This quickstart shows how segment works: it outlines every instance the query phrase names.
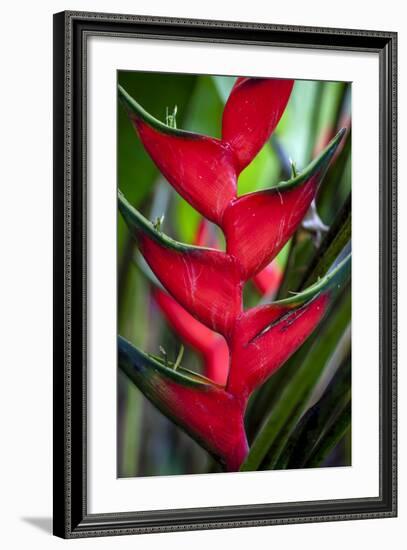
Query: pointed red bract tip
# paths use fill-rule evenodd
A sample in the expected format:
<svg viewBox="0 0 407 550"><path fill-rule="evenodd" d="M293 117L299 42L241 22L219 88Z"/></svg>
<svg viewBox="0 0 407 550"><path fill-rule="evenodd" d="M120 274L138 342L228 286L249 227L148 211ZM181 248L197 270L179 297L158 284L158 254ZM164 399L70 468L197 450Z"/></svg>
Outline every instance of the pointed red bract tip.
<svg viewBox="0 0 407 550"><path fill-rule="evenodd" d="M222 227L226 237L228 255L235 257L241 268L241 276L245 281L264 268L277 254L292 235L304 217L314 198L319 185L334 154L343 137L345 130L341 130L319 156L311 162L303 172L287 182L283 182L275 187L241 196L232 202L225 212Z"/></svg>
<svg viewBox="0 0 407 550"><path fill-rule="evenodd" d="M180 367L176 370L166 366L140 351L124 339L119 336L119 363L121 368L126 374L139 388L150 401L195 439L199 443L222 462L228 471L237 471L247 455L248 446L244 428L243 414L246 404L245 400L227 393L224 388L211 383L185 370Z"/></svg>
<svg viewBox="0 0 407 550"><path fill-rule="evenodd" d="M302 185L282 192L274 188L245 195L237 199L226 211L223 221L223 228L226 236L227 246L227 252L238 260L242 271L242 277L246 280L260 271L271 262L293 234L305 215L315 195L319 178L315 175Z"/></svg>
<svg viewBox="0 0 407 550"><path fill-rule="evenodd" d="M242 283L238 267L234 258L225 253L216 250L185 245L171 239L159 230L129 203L121 192L118 193L119 208L133 236L137 240L140 251L156 276L172 296L195 317L211 329L227 337L232 333L235 320L242 307Z"/></svg>
<svg viewBox="0 0 407 550"><path fill-rule="evenodd" d="M326 312L329 302L329 295L325 292L298 309L291 306L279 306L278 303L258 308L243 316L236 326L235 337L232 344L232 362L227 386L227 390L234 394L241 396L249 396L255 389L266 381L304 342L313 331L321 320Z"/></svg>
<svg viewBox="0 0 407 550"><path fill-rule="evenodd" d="M290 80L259 78L239 78L236 82L227 101L223 114L222 125L222 140L230 144L233 150L236 160L238 172L242 171L251 161L264 145L277 125L285 109L293 87L294 81Z"/></svg>
<svg viewBox="0 0 407 550"><path fill-rule="evenodd" d="M188 248L184 250L178 250L164 246L145 234L140 234L138 238L140 250L150 267L161 282L174 298L195 317L211 329L226 336L231 333L235 319L241 309L241 283L234 259L224 253L210 249Z"/></svg>
<svg viewBox="0 0 407 550"><path fill-rule="evenodd" d="M233 156L229 147L216 139L187 132L177 132L165 133L154 128L135 116L130 116L137 130L143 145L161 172L178 193L204 216L215 223L220 224L225 208L236 195L236 171L233 161Z"/></svg>
<svg viewBox="0 0 407 550"><path fill-rule="evenodd" d="M213 454L219 457L229 471L237 471L247 455L248 448L243 419L244 403L224 390L216 388L203 390L181 386L170 379L161 393L162 400L166 401L171 410L172 414L179 424L186 427L189 432L193 432L195 437Z"/></svg>
<svg viewBox="0 0 407 550"><path fill-rule="evenodd" d="M152 292L155 300L171 326L178 334L184 343L190 346L202 356L203 360L203 374L216 383L221 385L225 385L228 373L229 361L229 352L227 344L224 338L211 330L196 319L187 311L171 296L158 288L154 288Z"/></svg>

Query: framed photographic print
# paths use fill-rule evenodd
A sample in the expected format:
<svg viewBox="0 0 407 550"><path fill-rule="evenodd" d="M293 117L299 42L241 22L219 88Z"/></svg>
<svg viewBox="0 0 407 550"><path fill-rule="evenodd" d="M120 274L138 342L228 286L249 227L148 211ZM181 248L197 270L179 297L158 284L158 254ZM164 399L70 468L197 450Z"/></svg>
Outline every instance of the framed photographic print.
<svg viewBox="0 0 407 550"><path fill-rule="evenodd" d="M76 12L65 12L54 15L54 534L67 538L396 516L396 33L313 28Z"/></svg>

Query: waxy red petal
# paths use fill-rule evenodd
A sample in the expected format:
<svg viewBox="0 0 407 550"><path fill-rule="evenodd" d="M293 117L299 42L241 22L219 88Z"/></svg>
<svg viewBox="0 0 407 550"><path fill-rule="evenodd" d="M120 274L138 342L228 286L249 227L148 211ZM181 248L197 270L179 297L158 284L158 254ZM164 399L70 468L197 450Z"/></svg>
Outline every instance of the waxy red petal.
<svg viewBox="0 0 407 550"><path fill-rule="evenodd" d="M243 420L243 413L246 402L226 392L223 387L213 384L201 377L181 368L174 370L140 351L124 339L119 336L119 364L121 368L146 396L150 400L164 413L188 433L213 455L221 460L229 471L237 471L247 454L248 449Z"/></svg>
<svg viewBox="0 0 407 550"><path fill-rule="evenodd" d="M247 166L264 145L277 125L285 109L293 87L294 81L288 80L261 78L238 78L224 108L222 123L222 140L230 144L234 152L239 172Z"/></svg>
<svg viewBox="0 0 407 550"><path fill-rule="evenodd" d="M314 300L309 304L299 309L281 311L277 321L269 329L255 337L243 346L233 346L232 356L236 356L236 361L232 364L228 384L228 390L237 395L250 395L253 390L260 385L276 371L298 348L308 337L320 321L325 313L328 305L328 298L325 294ZM275 311L270 311L270 318L274 317ZM243 326L237 325L243 330Z"/></svg>
<svg viewBox="0 0 407 550"><path fill-rule="evenodd" d="M291 298L249 310L243 314L237 322L231 349L232 362L226 389L234 394L242 396L249 396L257 387L263 383L297 350L313 331L325 314L333 298L350 274L350 255L334 270L323 279L308 289Z"/></svg>
<svg viewBox="0 0 407 550"><path fill-rule="evenodd" d="M221 385L225 385L227 381L229 370L230 357L228 345L222 337L219 337L215 342L213 346L204 353L204 374L216 383Z"/></svg>
<svg viewBox="0 0 407 550"><path fill-rule="evenodd" d="M228 253L237 259L242 271L242 277L247 280L265 267L277 254L292 235L304 217L314 197L331 159L343 135L342 130L331 142L321 155L316 159L297 177L272 188L248 194L238 198L227 208L223 220L223 227L226 237Z"/></svg>
<svg viewBox="0 0 407 550"><path fill-rule="evenodd" d="M293 189L281 192L276 189L265 190L243 196L233 203L224 216L223 226L226 236L228 253L237 258L242 270L242 277L247 280L260 271L274 258L287 242L303 219L315 195L319 179L315 175L302 185Z"/></svg>
<svg viewBox="0 0 407 550"><path fill-rule="evenodd" d="M156 276L171 294L192 314L213 330L222 334L228 335L240 310L241 304L238 274L233 259L223 253L215 251L195 249L181 251L168 247L164 247L156 241L142 234L139 238L140 250Z"/></svg>
<svg viewBox="0 0 407 550"><path fill-rule="evenodd" d="M176 300L195 317L213 330L227 336L231 333L236 318L242 308L241 288L242 284L239 275L235 260L225 253L215 250L184 245L169 238L159 231L135 209L128 202L120 193L119 198L119 208L129 227L138 242L139 249L154 273L163 285Z"/></svg>
<svg viewBox="0 0 407 550"><path fill-rule="evenodd" d="M153 293L154 298L160 308L164 313L171 326L182 338L184 342L200 352L205 353L207 349L212 347L217 338L217 334L201 323L189 313L170 295L158 288L154 288Z"/></svg>
<svg viewBox="0 0 407 550"><path fill-rule="evenodd" d="M236 195L236 171L233 165L230 149L218 140L192 134L187 137L180 137L161 133L143 122L133 118L134 122L144 146L163 175L179 194L206 218L220 225L225 208Z"/></svg>
<svg viewBox="0 0 407 550"><path fill-rule="evenodd" d="M236 170L230 146L217 139L194 133L171 128L152 117L132 98L121 88L119 88L120 96L129 111L129 115L145 148L161 172L178 193L204 216L215 223L220 224L225 208L236 195Z"/></svg>
<svg viewBox="0 0 407 550"><path fill-rule="evenodd" d="M190 346L202 355L204 362L204 375L218 384L225 385L227 377L229 362L229 353L227 344L223 337L212 331L196 319L190 314L173 298L168 294L158 288L154 288L153 295L161 310L172 327L179 335L185 344Z"/></svg>

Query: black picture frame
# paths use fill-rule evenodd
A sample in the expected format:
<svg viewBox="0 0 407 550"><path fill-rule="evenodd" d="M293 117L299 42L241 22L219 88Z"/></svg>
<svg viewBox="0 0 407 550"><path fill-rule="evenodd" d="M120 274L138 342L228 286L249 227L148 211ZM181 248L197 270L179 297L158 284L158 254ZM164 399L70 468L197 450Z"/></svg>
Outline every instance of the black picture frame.
<svg viewBox="0 0 407 550"><path fill-rule="evenodd" d="M253 526L307 522L393 517L397 515L396 368L397 237L396 218L396 196L397 34L393 32L287 26L78 12L63 12L54 15L54 472L54 534L64 538ZM86 37L102 33L113 36L136 36L168 40L218 42L355 51L374 52L379 55L380 68L380 257L380 495L376 498L358 498L312 502L252 505L103 514L89 514L87 510L86 419L87 412L86 333L86 302L87 290L86 267L86 127L84 123L86 91Z"/></svg>

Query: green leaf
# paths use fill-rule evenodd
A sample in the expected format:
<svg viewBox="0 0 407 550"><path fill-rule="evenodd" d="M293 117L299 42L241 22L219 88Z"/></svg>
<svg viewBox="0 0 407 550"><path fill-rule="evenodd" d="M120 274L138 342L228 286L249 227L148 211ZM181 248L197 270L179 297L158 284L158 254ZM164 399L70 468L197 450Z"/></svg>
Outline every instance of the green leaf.
<svg viewBox="0 0 407 550"><path fill-rule="evenodd" d="M342 439L350 428L351 424L351 402L350 399L336 420L324 435L319 444L310 458L306 463L304 467L313 468L320 466L322 464L332 451Z"/></svg>
<svg viewBox="0 0 407 550"><path fill-rule="evenodd" d="M119 360L119 367L154 403L156 400L153 394L154 388L160 380L172 380L183 386L194 387L202 389L220 387L204 376L186 369L179 365L175 366L174 362L164 360L158 356L145 353L134 346L122 337L118 336Z"/></svg>
<svg viewBox="0 0 407 550"><path fill-rule="evenodd" d="M148 220L135 208L128 201L119 189L118 198L119 209L128 226L132 232L140 231L156 241L164 247L183 252L192 250L198 248L192 245L188 245L178 242L159 230L152 222Z"/></svg>
<svg viewBox="0 0 407 550"><path fill-rule="evenodd" d="M348 279L349 279L351 271L351 255L349 254L346 258L339 263L336 267L327 273L324 277L319 279L313 284L302 291L294 294L288 298L287 298L273 302L274 305L278 305L285 306L289 305L295 307L300 306L306 302L311 300L320 293L329 291L337 293L341 290Z"/></svg>
<svg viewBox="0 0 407 550"><path fill-rule="evenodd" d="M213 79L209 76L204 75L197 78L195 86L189 102L188 109L185 120L185 126L192 131L217 138L221 138L221 125L224 103L220 98ZM234 77L226 77L233 83Z"/></svg>
<svg viewBox="0 0 407 550"><path fill-rule="evenodd" d="M235 81L236 81L236 77L218 76L213 76L212 78L215 84L219 96L223 103L226 103L232 89Z"/></svg>
<svg viewBox="0 0 407 550"><path fill-rule="evenodd" d="M259 469L264 459L268 457L268 469L273 468L287 442L290 435L303 413L309 398L322 373L327 362L331 356L336 344L343 333L349 321L351 312L350 299L350 293L346 291L344 296L339 296L337 307L332 310L323 324L317 332L316 338L308 354L289 384L285 387L282 393L258 434L251 447L250 452L241 469L243 471L251 471Z"/></svg>
<svg viewBox="0 0 407 550"><path fill-rule="evenodd" d="M351 238L351 198L349 196L345 204L339 213L334 223L321 244L310 263L301 283L301 287L307 286L310 282L314 281L329 269Z"/></svg>
<svg viewBox="0 0 407 550"><path fill-rule="evenodd" d="M331 170L327 173L318 195L317 202L318 211L325 223L331 226L336 218L338 211L340 211L351 192L351 136L352 132L350 128L345 137L344 144Z"/></svg>
<svg viewBox="0 0 407 550"><path fill-rule="evenodd" d="M297 165L300 169L306 165L309 161L309 139L314 111L315 101L318 94L318 81L296 80L289 102L276 130L276 133L282 145L289 154L290 158L296 161Z"/></svg>
<svg viewBox="0 0 407 550"><path fill-rule="evenodd" d="M350 398L351 376L351 360L350 353L340 365L324 392L322 396L303 416L288 441L276 464L276 469L295 468L302 468L323 439L327 430L331 428L335 422Z"/></svg>

